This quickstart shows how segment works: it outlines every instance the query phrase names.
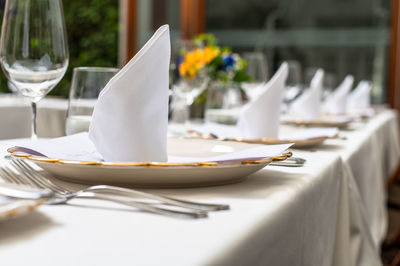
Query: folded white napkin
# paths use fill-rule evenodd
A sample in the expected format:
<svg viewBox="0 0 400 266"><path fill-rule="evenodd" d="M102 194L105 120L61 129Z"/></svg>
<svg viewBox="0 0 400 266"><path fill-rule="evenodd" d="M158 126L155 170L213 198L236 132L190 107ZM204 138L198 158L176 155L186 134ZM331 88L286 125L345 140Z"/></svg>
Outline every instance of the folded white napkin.
<svg viewBox="0 0 400 266"><path fill-rule="evenodd" d="M103 159L94 146L89 140L87 131L71 135L53 139L39 139L38 141L23 143L18 149L21 151L36 155L46 156L50 158L54 158L78 161L103 161ZM249 159L262 158L280 155L293 144L269 145L255 145L243 150L237 151L230 150L229 147L222 144L216 144L211 151L215 152L215 155L210 155L206 157L171 156L170 155L167 162L178 163L193 162L216 161L247 160ZM170 139L173 142L178 140ZM4 149L9 147L8 144ZM184 154L188 152L183 152Z"/></svg>
<svg viewBox="0 0 400 266"><path fill-rule="evenodd" d="M349 111L354 111L362 109L366 109L370 107L370 92L372 88L371 83L367 81L361 81L353 91L348 95L347 102L347 107Z"/></svg>
<svg viewBox="0 0 400 266"><path fill-rule="evenodd" d="M244 106L239 115L238 122L237 124L241 131L241 135L246 138L259 138L263 137L272 138L277 138L280 121L280 116L282 96L288 72L288 64L284 62L269 82L264 85L265 87L264 92L255 100Z"/></svg>
<svg viewBox="0 0 400 266"><path fill-rule="evenodd" d="M347 109L346 110L347 104L347 97L353 85L354 79L352 75L347 75L340 85L330 94L327 97L323 104L323 110L325 113L336 114L342 114L346 113Z"/></svg>
<svg viewBox="0 0 400 266"><path fill-rule="evenodd" d="M298 98L291 103L288 111L288 115L297 119L306 120L315 120L321 116L321 99L323 83L324 72L322 69L318 69L311 81L310 88L306 91Z"/></svg>
<svg viewBox="0 0 400 266"><path fill-rule="evenodd" d="M169 25L164 25L158 29L152 37L142 48L109 82L101 92L94 109L89 132L89 136L98 151L106 161L167 161L168 96L170 49Z"/></svg>

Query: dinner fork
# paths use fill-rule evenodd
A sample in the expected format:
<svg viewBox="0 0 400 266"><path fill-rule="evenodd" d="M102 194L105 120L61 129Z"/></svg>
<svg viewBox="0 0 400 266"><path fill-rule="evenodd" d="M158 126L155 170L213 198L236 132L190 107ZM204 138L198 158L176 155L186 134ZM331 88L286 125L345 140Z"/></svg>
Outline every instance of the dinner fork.
<svg viewBox="0 0 400 266"><path fill-rule="evenodd" d="M15 162L13 166L17 173L12 170L11 168L7 167L0 168L0 172L2 175L4 181L20 185L26 185L44 189L51 189L54 193L55 196L48 198L47 204L58 204L65 203L71 199L76 198L84 198L104 200L117 203L131 207L134 207L141 210L174 217L185 218L204 218L208 216L206 211L192 210L175 210L152 205L148 203L129 200L125 200L107 195L81 190L76 192L72 192L61 187L55 184L46 178L38 179L32 174L22 168Z"/></svg>
<svg viewBox="0 0 400 266"><path fill-rule="evenodd" d="M230 205L223 204L219 204L203 203L184 200L169 197L141 191L137 190L107 185L94 185L81 190L83 192L99 192L112 193L112 194L130 197L142 197L153 200L156 200L166 204L173 205L178 207L191 209L195 210L206 211L213 211L228 210ZM22 172L26 172L27 174L34 183L33 185L39 183L43 183L40 185L49 188L57 192L58 191L61 193L67 194L72 192L65 189L57 185L41 174L37 171L25 161L21 159L12 159L11 162L14 167L21 170Z"/></svg>

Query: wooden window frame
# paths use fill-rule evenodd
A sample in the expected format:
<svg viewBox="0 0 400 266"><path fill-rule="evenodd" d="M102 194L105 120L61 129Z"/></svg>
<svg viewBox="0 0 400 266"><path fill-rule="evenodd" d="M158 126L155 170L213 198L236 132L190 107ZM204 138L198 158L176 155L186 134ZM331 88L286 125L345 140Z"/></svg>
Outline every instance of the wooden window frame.
<svg viewBox="0 0 400 266"><path fill-rule="evenodd" d="M120 0L119 3L120 20L119 41L119 65L122 67L132 58L137 51L137 32L138 34L137 24L138 0ZM189 39L196 35L205 31L205 0L181 0L180 14L181 38L185 39ZM156 19L153 26L160 23L161 19L157 10L153 10L153 16L156 15ZM155 1L157 4L153 6L159 8L159 4L166 4L159 1ZM167 0L160 0L165 1Z"/></svg>

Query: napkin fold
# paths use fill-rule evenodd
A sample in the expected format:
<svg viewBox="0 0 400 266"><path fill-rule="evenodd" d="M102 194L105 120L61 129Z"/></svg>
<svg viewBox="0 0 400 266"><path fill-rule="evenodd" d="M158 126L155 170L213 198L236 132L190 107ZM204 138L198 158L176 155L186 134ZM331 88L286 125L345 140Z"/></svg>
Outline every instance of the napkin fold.
<svg viewBox="0 0 400 266"><path fill-rule="evenodd" d="M370 92L372 88L372 86L370 82L364 80L359 83L355 89L348 95L347 102L347 109L350 111L358 111L356 110L366 109L370 107Z"/></svg>
<svg viewBox="0 0 400 266"><path fill-rule="evenodd" d="M50 158L56 158L65 160L99 162L104 160L90 141L87 131L63 137L51 139L40 139L36 141L29 141L15 148L19 151L38 156L46 156ZM279 156L293 144L267 145L249 145L249 147L238 151L230 150L232 147L222 144L215 144L213 148L204 152L208 156L202 157L191 157L184 155L180 156L174 155L169 155L168 162L173 163L203 162L216 161L220 162L237 161L253 159L259 159L267 157ZM171 153L176 154L178 143L182 140L178 139L169 139L171 142L169 146L175 151ZM180 145L179 154L187 154L187 146ZM202 152L193 152L198 156ZM4 148L9 146L7 144Z"/></svg>
<svg viewBox="0 0 400 266"><path fill-rule="evenodd" d="M168 96L170 49L169 25L164 25L159 28L151 38L133 58L112 78L101 92L95 106L89 131L89 137L105 161L167 161L167 137L168 115Z"/></svg>
<svg viewBox="0 0 400 266"><path fill-rule="evenodd" d="M244 138L259 138L263 137L272 138L277 138L280 121L280 116L282 97L286 79L288 74L288 65L285 61L271 79L271 80L264 85L263 93L255 100L250 102L244 106L239 115L237 126L240 128L241 134Z"/></svg>
<svg viewBox="0 0 400 266"><path fill-rule="evenodd" d="M315 120L320 117L322 113L321 108L321 99L323 83L324 73L323 69L318 69L311 81L309 90L307 90L295 100L291 103L288 112L289 115L297 119L306 120Z"/></svg>
<svg viewBox="0 0 400 266"><path fill-rule="evenodd" d="M347 75L340 85L330 94L327 97L323 104L323 110L325 113L336 114L342 114L346 113L347 109L347 97L353 85L354 79L355 78L351 75Z"/></svg>

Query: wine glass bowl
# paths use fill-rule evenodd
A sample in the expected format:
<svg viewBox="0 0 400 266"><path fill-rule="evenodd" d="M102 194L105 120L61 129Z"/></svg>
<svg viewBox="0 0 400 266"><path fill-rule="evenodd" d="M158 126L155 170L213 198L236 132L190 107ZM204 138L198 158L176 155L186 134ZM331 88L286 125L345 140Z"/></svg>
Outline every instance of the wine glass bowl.
<svg viewBox="0 0 400 266"><path fill-rule="evenodd" d="M118 68L98 67L78 67L73 69L73 74L69 97L67 114L66 125L66 134L69 135L81 132L88 131L94 106L101 91L109 81L119 70Z"/></svg>
<svg viewBox="0 0 400 266"><path fill-rule="evenodd" d="M7 78L12 82L22 95L26 97L31 101L33 114L32 139L36 139L36 103L42 99L45 95L55 87L64 75L67 69L69 61L69 55L66 34L66 30L61 0L7 0L4 13L0 44L0 63Z"/></svg>

